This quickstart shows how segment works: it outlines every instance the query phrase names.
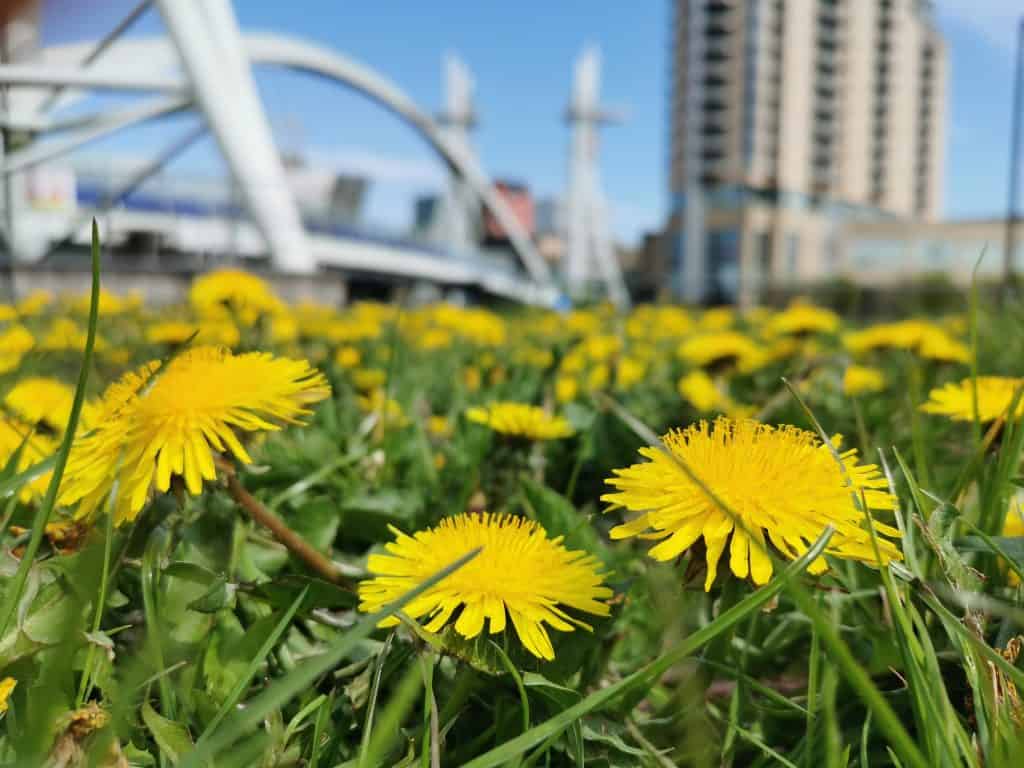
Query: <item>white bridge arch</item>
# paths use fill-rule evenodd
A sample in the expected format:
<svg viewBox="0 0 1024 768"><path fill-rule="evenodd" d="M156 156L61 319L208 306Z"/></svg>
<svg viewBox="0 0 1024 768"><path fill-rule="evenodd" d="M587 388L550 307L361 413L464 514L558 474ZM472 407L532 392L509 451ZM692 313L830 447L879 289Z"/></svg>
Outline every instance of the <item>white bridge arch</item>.
<svg viewBox="0 0 1024 768"><path fill-rule="evenodd" d="M0 116L3 123L45 135L60 132L60 138L31 144L6 156L0 164L0 175L10 176L127 127L197 106L215 134L219 125L197 81L194 60L189 68L188 53L169 38L126 38L110 46L110 40L45 48L33 65L0 65L0 82L15 86L7 113ZM550 304L558 297L548 266L505 201L496 194L488 177L471 154L447 139L441 127L393 82L366 66L342 54L299 39L269 34L237 36L244 62L293 69L328 79L372 100L415 130L505 229L524 273L478 273L466 262L446 264L447 259L415 255L394 269L429 279L435 271L437 279L481 283L484 288L528 302ZM91 90L151 92L156 96L99 116L62 122L51 120L50 113L82 98ZM341 268L389 270L378 254L347 252L347 248L334 248L326 261ZM303 233L292 233L305 250L323 254L324 248L313 249ZM159 160L131 182L135 186L162 166ZM88 60L101 46L103 58L84 69L79 64ZM273 255L275 233L263 232ZM236 171L237 160L224 151L229 167ZM256 201L253 219L259 219L258 204L268 201ZM218 135L222 149L226 149L224 136ZM172 1L160 5L181 8ZM56 97L53 88L62 89Z"/></svg>

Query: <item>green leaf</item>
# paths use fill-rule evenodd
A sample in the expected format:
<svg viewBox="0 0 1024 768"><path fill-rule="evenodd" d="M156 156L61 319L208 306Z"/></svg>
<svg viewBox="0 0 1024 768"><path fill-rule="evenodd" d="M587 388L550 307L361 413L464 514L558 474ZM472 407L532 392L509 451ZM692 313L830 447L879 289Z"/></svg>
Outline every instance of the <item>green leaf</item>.
<svg viewBox="0 0 1024 768"><path fill-rule="evenodd" d="M309 659L269 686L242 710L233 712L205 742L190 753L182 764L182 768L198 768L211 757L232 745L260 724L266 716L308 689L318 678L336 666L338 662L352 652L358 643L370 635L381 620L399 611L418 596L468 562L480 552L478 548L456 560L383 609L364 618L333 643L322 653Z"/></svg>
<svg viewBox="0 0 1024 768"><path fill-rule="evenodd" d="M304 615L315 609L340 610L355 608L356 599L353 593L335 584L313 577L296 574L290 574L253 587L251 591L252 595L268 602L275 609L285 609L302 593L306 594L299 608L299 615Z"/></svg>
<svg viewBox="0 0 1024 768"><path fill-rule="evenodd" d="M374 492L354 493L343 501L340 506L346 522L345 535L349 540L357 542L375 543L389 537L388 525L394 525L408 531L415 522L423 506L423 497L417 492L395 489L385 489Z"/></svg>
<svg viewBox="0 0 1024 768"><path fill-rule="evenodd" d="M176 766L182 756L193 750L193 743L186 729L179 723L163 717L154 710L147 701L142 706L142 718L161 751Z"/></svg>
<svg viewBox="0 0 1024 768"><path fill-rule="evenodd" d="M100 282L100 255L99 232L97 222L93 218L91 255L92 269L92 279L87 337L72 406L63 438L55 458L54 468L45 495L33 521L31 534L12 584L8 585L0 612L0 636L5 634L13 617L30 568L40 547L46 526L56 504L58 491L75 435L84 401L96 338L99 310Z"/></svg>
<svg viewBox="0 0 1024 768"><path fill-rule="evenodd" d="M989 537L991 542L998 546L999 550L1008 557L1013 559L1019 566L1024 567L1024 537ZM992 553L992 547L981 536L969 536L956 540L955 547L962 552L981 552Z"/></svg>
<svg viewBox="0 0 1024 768"><path fill-rule="evenodd" d="M215 613L226 608L233 608L235 604L236 585L228 582L226 578L219 577L203 595L188 604L190 609L203 613Z"/></svg>
<svg viewBox="0 0 1024 768"><path fill-rule="evenodd" d="M324 498L320 498L301 507L293 514L288 514L288 523L291 528L314 547L323 552L328 552L335 539L342 519L335 500Z"/></svg>
<svg viewBox="0 0 1024 768"><path fill-rule="evenodd" d="M586 715L601 709L637 687L649 686L670 668L727 630L744 620L781 592L793 577L803 573L807 567L825 549L831 534L829 528L804 555L779 572L769 584L757 590L642 668L613 684L594 692L519 736L509 740L464 764L463 768L488 768L506 765L530 748L558 735Z"/></svg>
<svg viewBox="0 0 1024 768"><path fill-rule="evenodd" d="M41 476L52 469L56 463L56 455L47 458L29 467L22 472L6 478L0 484L0 498L5 498L16 494L26 484Z"/></svg>
<svg viewBox="0 0 1024 768"><path fill-rule="evenodd" d="M207 726L200 738L200 743L206 740L237 703L259 668L264 662L267 656L290 625L295 616L297 609L307 594L304 590L283 614L272 631L268 636L250 661L243 675L239 678L216 714Z"/></svg>
<svg viewBox="0 0 1024 768"><path fill-rule="evenodd" d="M525 477L522 481L522 490L527 503L527 509L531 517L541 524L551 537L562 536L568 548L584 550L598 555L604 548L604 544L586 516L580 513L569 500L550 488L531 479Z"/></svg>
<svg viewBox="0 0 1024 768"><path fill-rule="evenodd" d="M200 586L207 587L212 585L223 577L210 569L196 563L184 561L175 561L168 564L163 570L164 577L178 578Z"/></svg>

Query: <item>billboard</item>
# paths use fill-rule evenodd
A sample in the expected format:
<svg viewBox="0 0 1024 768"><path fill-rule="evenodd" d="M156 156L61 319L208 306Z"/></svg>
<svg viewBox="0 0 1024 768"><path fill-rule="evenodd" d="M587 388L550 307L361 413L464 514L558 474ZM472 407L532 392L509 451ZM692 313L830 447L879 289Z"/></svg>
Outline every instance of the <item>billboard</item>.
<svg viewBox="0 0 1024 768"><path fill-rule="evenodd" d="M522 183L507 181L495 181L494 189L499 198L503 199L526 232L529 237L533 237L535 230L535 213L533 200L528 188ZM485 209L483 213L484 235L486 244L500 244L507 243L509 239L508 234L490 210Z"/></svg>

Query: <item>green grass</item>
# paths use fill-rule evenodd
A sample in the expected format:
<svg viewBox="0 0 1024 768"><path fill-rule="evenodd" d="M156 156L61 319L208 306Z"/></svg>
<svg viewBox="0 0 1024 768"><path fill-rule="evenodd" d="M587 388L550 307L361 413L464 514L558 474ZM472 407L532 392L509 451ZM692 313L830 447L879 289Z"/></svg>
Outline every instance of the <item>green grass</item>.
<svg viewBox="0 0 1024 768"><path fill-rule="evenodd" d="M203 766L619 766L987 766L1017 766L1024 751L1024 671L1011 650L1024 632L1024 538L1003 534L1006 511L1023 484L1024 427L1012 417L996 425L950 421L917 410L933 386L982 374L1020 375L1024 353L1024 311L1016 305L991 313L968 296L953 336L969 340L972 360L963 364L923 359L904 351L877 351L865 360L886 372L887 391L849 398L839 384L849 357L838 333L827 333L754 371L720 376L733 401L765 413L766 421L817 431L825 443L837 434L883 467L897 498L903 560L881 570L835 559L820 578L804 571L833 535L829 528L798 562L771 551L775 576L762 588L732 577L723 563L712 592L704 593L700 550L663 564L645 557L645 542L611 540L607 532L622 518L599 501L612 470L637 461L636 449L701 416L676 393L676 382L688 369L675 350L689 330L597 310L545 322L526 312L479 316L407 309L395 314L370 310L377 333L357 333L364 309L323 314L294 309L299 338L276 338L268 321L243 329L243 347L308 358L329 376L333 392L306 424L248 441L255 463L238 469L240 481L257 500L342 570L338 583L325 582L241 511L223 483L207 483L200 497L157 495L133 524L116 528L102 515L79 541L60 548L46 536L46 523L69 518L55 499L81 408L122 371L175 350L146 342L142 330L158 318L137 307L103 315L96 273L82 350L31 352L0 378L0 397L24 375L48 375L76 385L70 424L55 455L34 467L21 466L17 450L0 467L4 547L0 568L0 676L18 680L0 727L0 765ZM492 510L524 515L601 561L616 594L610 618L596 620L592 631L554 632L556 659L545 663L524 651L511 631L466 642L450 630L432 636L401 609L472 556L456 562L377 615L361 614L348 584L366 576L366 558L392 538L389 526L412 533L482 501ZM463 418L466 408L496 399L546 404L571 420L575 436L532 447L501 439ZM333 361L338 347L357 347L364 367L383 371L383 391L401 406L401 419L362 409L353 374ZM613 337L607 383L588 391L603 360L580 351L598 335ZM678 467L729 515L729 488L704 485L699 466ZM645 375L625 388L616 384L616 359L643 359ZM582 384L571 403L555 402L555 380L571 374ZM63 307L19 320L39 339ZM46 492L28 499L20 491L52 469ZM760 338L766 321L739 317L737 327ZM450 433L430 431L431 416L447 416ZM188 317L188 308L164 308L158 315ZM391 614L402 619L397 628L377 628Z"/></svg>

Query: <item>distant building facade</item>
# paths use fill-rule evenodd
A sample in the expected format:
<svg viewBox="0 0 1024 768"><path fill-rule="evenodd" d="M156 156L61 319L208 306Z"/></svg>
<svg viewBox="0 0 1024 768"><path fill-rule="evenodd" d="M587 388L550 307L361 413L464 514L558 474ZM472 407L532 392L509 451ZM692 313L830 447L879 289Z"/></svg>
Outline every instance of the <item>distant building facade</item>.
<svg viewBox="0 0 1024 768"><path fill-rule="evenodd" d="M976 266L979 279L987 282L1002 278L1005 261L1005 220L997 218L953 220L919 220L879 219L854 222L845 227L840 254L840 271L867 285L892 285L926 275L945 275L956 285L965 286L970 283ZM1018 238L1010 264L1017 274L1024 274L1024 243Z"/></svg>
<svg viewBox="0 0 1024 768"><path fill-rule="evenodd" d="M504 180L495 180L494 189L497 195L505 201L527 235L533 238L535 231L535 212L533 199L528 187L520 182ZM484 244L489 245L506 245L509 241L509 236L504 227L489 209L484 209L482 213Z"/></svg>
<svg viewBox="0 0 1024 768"><path fill-rule="evenodd" d="M536 232L535 237L538 250L543 258L554 268L561 270L566 253L566 233L567 229L566 210L564 202L556 197L546 197L538 200L535 207L535 216Z"/></svg>
<svg viewBox="0 0 1024 768"><path fill-rule="evenodd" d="M691 301L752 301L764 285L816 281L841 272L844 230L851 222L887 219L915 222L934 220L941 208L947 64L945 46L933 22L931 4L922 0L676 0L673 24L672 93L670 107L670 217L666 231L674 294Z"/></svg>

